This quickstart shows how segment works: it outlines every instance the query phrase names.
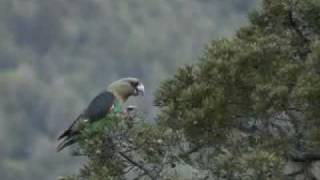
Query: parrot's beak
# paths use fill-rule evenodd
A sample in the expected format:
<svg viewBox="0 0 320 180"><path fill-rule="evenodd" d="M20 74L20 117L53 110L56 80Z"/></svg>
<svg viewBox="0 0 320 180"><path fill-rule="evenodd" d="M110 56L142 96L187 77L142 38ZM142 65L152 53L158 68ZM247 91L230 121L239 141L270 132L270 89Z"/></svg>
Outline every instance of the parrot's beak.
<svg viewBox="0 0 320 180"><path fill-rule="evenodd" d="M145 88L143 84L141 83L140 82L136 88L137 96L140 95L144 96L145 92Z"/></svg>

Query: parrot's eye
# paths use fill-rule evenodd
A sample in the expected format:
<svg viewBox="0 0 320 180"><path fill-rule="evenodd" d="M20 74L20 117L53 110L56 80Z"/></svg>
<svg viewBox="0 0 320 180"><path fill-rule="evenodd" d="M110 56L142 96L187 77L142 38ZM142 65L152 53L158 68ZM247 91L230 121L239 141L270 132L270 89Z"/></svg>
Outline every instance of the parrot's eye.
<svg viewBox="0 0 320 180"><path fill-rule="evenodd" d="M139 83L140 82L135 81L131 81L130 83L133 87L137 87Z"/></svg>

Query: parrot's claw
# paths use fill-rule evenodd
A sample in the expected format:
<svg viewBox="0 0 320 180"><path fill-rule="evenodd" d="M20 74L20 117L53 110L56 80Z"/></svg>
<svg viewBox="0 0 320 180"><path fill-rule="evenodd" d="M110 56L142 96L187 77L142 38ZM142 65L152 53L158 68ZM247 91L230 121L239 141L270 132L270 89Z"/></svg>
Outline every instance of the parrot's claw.
<svg viewBox="0 0 320 180"><path fill-rule="evenodd" d="M138 108L135 106L131 105L127 107L126 110L128 112L130 112L136 110Z"/></svg>

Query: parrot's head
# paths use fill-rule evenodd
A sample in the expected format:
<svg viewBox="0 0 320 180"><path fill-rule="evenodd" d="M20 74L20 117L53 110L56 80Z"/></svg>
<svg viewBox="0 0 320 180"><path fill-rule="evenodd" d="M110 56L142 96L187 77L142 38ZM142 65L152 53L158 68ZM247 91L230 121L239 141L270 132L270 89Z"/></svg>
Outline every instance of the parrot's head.
<svg viewBox="0 0 320 180"><path fill-rule="evenodd" d="M145 92L145 89L143 84L139 79L131 77L126 77L128 78L123 78L114 82L109 85L108 90L110 91L122 101L124 102L131 96L137 96L141 95L143 96Z"/></svg>

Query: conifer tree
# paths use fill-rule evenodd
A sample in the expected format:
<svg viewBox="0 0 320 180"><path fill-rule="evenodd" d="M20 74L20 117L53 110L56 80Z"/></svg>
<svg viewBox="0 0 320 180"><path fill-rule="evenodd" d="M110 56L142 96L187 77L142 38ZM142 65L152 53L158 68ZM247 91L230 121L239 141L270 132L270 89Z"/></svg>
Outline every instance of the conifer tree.
<svg viewBox="0 0 320 180"><path fill-rule="evenodd" d="M250 14L250 24L240 29L233 38L212 41L206 49L199 63L179 69L175 76L163 83L157 94L156 102L162 109L159 118L163 124L177 131L181 131L194 146L204 146L212 148L207 158L210 158L212 177L231 179L283 179L283 175L295 177L300 170L307 171L304 166L294 172L287 162L310 162L309 165L319 159L319 126L320 116L319 112L320 104L320 63L319 52L320 1L314 0L299 1L293 0L264 0L261 11L256 11ZM314 172L308 172L308 178L317 178Z"/></svg>

